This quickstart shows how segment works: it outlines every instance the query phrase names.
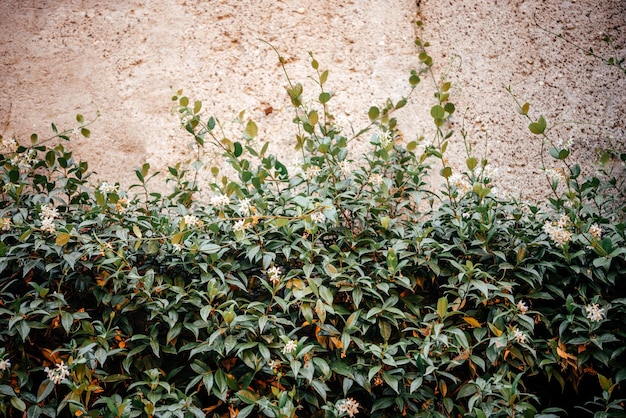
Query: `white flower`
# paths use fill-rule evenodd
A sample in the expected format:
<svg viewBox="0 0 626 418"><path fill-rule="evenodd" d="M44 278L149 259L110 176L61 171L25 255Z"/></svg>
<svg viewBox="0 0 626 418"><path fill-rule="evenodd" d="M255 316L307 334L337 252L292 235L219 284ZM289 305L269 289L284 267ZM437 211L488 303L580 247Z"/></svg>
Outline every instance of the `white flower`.
<svg viewBox="0 0 626 418"><path fill-rule="evenodd" d="M41 231L44 232L54 233L56 232L56 228L54 223L54 219L46 217L42 219L41 226Z"/></svg>
<svg viewBox="0 0 626 418"><path fill-rule="evenodd" d="M251 204L249 198L244 198L246 199L241 200L239 204L239 207L238 212L243 216L247 216L250 214L251 208Z"/></svg>
<svg viewBox="0 0 626 418"><path fill-rule="evenodd" d="M116 185L112 185L106 182L104 182L100 185L99 189L101 192L106 194L115 192L117 190L117 186Z"/></svg>
<svg viewBox="0 0 626 418"><path fill-rule="evenodd" d="M321 170L319 167L312 165L305 170L305 176L307 180L311 180L315 178L320 174Z"/></svg>
<svg viewBox="0 0 626 418"><path fill-rule="evenodd" d="M281 365L280 361L278 360L272 360L267 363L267 364L270 369L274 370L278 369Z"/></svg>
<svg viewBox="0 0 626 418"><path fill-rule="evenodd" d="M389 145L391 144L393 138L392 137L391 132L382 129L377 133L377 137L382 147L385 148Z"/></svg>
<svg viewBox="0 0 626 418"><path fill-rule="evenodd" d="M383 182L383 178L380 174L376 173L374 173L370 175L369 179L369 183L370 183L379 187L382 183Z"/></svg>
<svg viewBox="0 0 626 418"><path fill-rule="evenodd" d="M290 166L289 170L293 175L300 173L302 170L303 162L301 158L295 157L297 158L293 158L291 168Z"/></svg>
<svg viewBox="0 0 626 418"><path fill-rule="evenodd" d="M596 224L595 223L590 226L588 231L595 239L600 240L602 236L602 228Z"/></svg>
<svg viewBox="0 0 626 418"><path fill-rule="evenodd" d="M184 216L184 220L186 225L191 228L198 226L202 223L201 222L196 216L189 214Z"/></svg>
<svg viewBox="0 0 626 418"><path fill-rule="evenodd" d="M585 307L586 314L588 319L593 322L599 322L603 320L605 316L604 308L600 308L598 304L597 303L595 304L590 304L586 306Z"/></svg>
<svg viewBox="0 0 626 418"><path fill-rule="evenodd" d="M493 167L490 165L486 165L483 169L482 175L483 179L489 179L491 184L492 181L495 177L498 171L498 168Z"/></svg>
<svg viewBox="0 0 626 418"><path fill-rule="evenodd" d="M561 228L565 228L569 225L570 221L569 217L566 215L561 215L559 219L556 224L557 227Z"/></svg>
<svg viewBox="0 0 626 418"><path fill-rule="evenodd" d="M48 379L52 381L55 385L60 383L64 379L70 375L69 367L68 369L67 364L66 366L62 360L60 363L56 365L56 368L51 369L47 366L44 370L47 374Z"/></svg>
<svg viewBox="0 0 626 418"><path fill-rule="evenodd" d="M563 170L561 169L556 170L554 169L548 168L544 170L544 171L546 175L550 180L551 182L558 181L556 182L562 181L566 181L567 179Z"/></svg>
<svg viewBox="0 0 626 418"><path fill-rule="evenodd" d="M558 222L554 223L546 221L543 227L543 229L558 246L562 246L566 244L571 241L572 237L572 233L564 229L568 222L566 217L562 216Z"/></svg>
<svg viewBox="0 0 626 418"><path fill-rule="evenodd" d="M337 408L340 414L346 413L348 417L354 417L358 413L359 403L352 398L348 398L343 400L338 403Z"/></svg>
<svg viewBox="0 0 626 418"><path fill-rule="evenodd" d="M27 153L22 153L9 160L11 165L18 167L19 171L23 172L27 171L31 169L33 160L31 156Z"/></svg>
<svg viewBox="0 0 626 418"><path fill-rule="evenodd" d="M348 161L346 160L344 160L339 163L339 166L341 174L346 176L350 174L352 172L353 168L352 164Z"/></svg>
<svg viewBox="0 0 626 418"><path fill-rule="evenodd" d="M275 284L279 282L280 280L280 276L282 272L280 267L275 267L275 266L268 269L267 272L268 277L269 281Z"/></svg>
<svg viewBox="0 0 626 418"><path fill-rule="evenodd" d="M47 205L41 205L41 216L44 218L51 218L53 219L59 216L58 210Z"/></svg>
<svg viewBox="0 0 626 418"><path fill-rule="evenodd" d="M212 196L210 200L210 201L213 206L220 207L220 208L225 206L230 203L230 198L227 196L222 194L220 195Z"/></svg>
<svg viewBox="0 0 626 418"><path fill-rule="evenodd" d="M564 138L559 138L555 144L556 148L563 149L570 149L574 143L574 139L571 135L567 140L562 139Z"/></svg>
<svg viewBox="0 0 626 418"><path fill-rule="evenodd" d="M315 212L310 215L311 219L314 223L321 224L325 221L326 217L325 216L322 212Z"/></svg>
<svg viewBox="0 0 626 418"><path fill-rule="evenodd" d="M18 145L15 139L13 138L6 139L0 138L0 153L3 154L11 154L17 151Z"/></svg>
<svg viewBox="0 0 626 418"><path fill-rule="evenodd" d="M244 231L247 227L246 223L245 225L245 220L239 220L235 222L233 226L233 231L237 232L240 231Z"/></svg>
<svg viewBox="0 0 626 418"><path fill-rule="evenodd" d="M471 190L471 185L466 177L459 173L454 173L448 179L451 184L455 186L458 191L462 194L465 194Z"/></svg>
<svg viewBox="0 0 626 418"><path fill-rule="evenodd" d="M527 342L527 335L523 333L523 332L516 328L514 328L513 333L513 337L517 343L524 344Z"/></svg>
<svg viewBox="0 0 626 418"><path fill-rule="evenodd" d="M518 310L523 314L525 314L528 310L529 309L527 305L522 301L520 300L516 305Z"/></svg>
<svg viewBox="0 0 626 418"><path fill-rule="evenodd" d="M282 351L283 354L288 354L294 352L297 348L297 341L295 340L291 340L285 344L285 346Z"/></svg>
<svg viewBox="0 0 626 418"><path fill-rule="evenodd" d="M6 359L2 359L4 360L0 360L0 371L4 371L10 368L11 366L10 360Z"/></svg>
<svg viewBox="0 0 626 418"><path fill-rule="evenodd" d="M175 243L174 245L173 243L173 248L175 252L179 252L183 250L184 246L183 245L179 243Z"/></svg>
<svg viewBox="0 0 626 418"><path fill-rule="evenodd" d="M8 231L11 229L12 225L12 223L11 218L5 217L7 218L0 218L0 230L4 231Z"/></svg>

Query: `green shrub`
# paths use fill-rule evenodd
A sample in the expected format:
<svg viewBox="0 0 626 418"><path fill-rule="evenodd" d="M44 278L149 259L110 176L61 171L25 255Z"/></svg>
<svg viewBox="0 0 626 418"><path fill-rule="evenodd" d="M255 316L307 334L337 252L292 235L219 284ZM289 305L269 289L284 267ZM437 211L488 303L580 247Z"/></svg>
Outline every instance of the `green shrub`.
<svg viewBox="0 0 626 418"><path fill-rule="evenodd" d="M449 101L449 82L438 83L432 114L435 131L432 144L402 143L393 113L406 104L406 99L367 110L371 123L356 135L347 135L335 124L329 106L333 94L324 88L328 75L311 56L321 93L313 103L304 99L302 85L289 82L300 162L292 168L256 144L256 123L247 120L239 141L225 139L218 119L202 117L200 101L193 103L180 92L173 98L183 126L198 147L218 146L235 175L221 177L216 166L206 203L197 198L204 188L182 164L168 169L172 193L166 196L151 192L148 183L153 176L147 163L135 171L141 193L132 194L108 183L91 186L88 168L61 145L50 147L35 137L30 147L2 139L0 279L0 409L4 415L123 417L145 416L390 417L400 416L555 416L575 406L601 416L622 416L626 372L624 318L626 312L623 189L617 180L581 179L577 165L566 165L567 175L551 184L556 196L547 203L534 205L494 195L488 163L468 155L466 171L455 173L444 158L455 108ZM412 88L431 72L432 59L418 40L423 68L409 76ZM370 138L371 150L361 157L348 152L356 138ZM581 384L588 390L576 405L562 399L557 392L577 390ZM429 172L437 166L444 182L437 192L427 187ZM544 118L531 122L531 132L547 137ZM88 136L87 124L79 116L79 131ZM549 153L567 163L563 149ZM554 381L560 386L555 393L545 391Z"/></svg>

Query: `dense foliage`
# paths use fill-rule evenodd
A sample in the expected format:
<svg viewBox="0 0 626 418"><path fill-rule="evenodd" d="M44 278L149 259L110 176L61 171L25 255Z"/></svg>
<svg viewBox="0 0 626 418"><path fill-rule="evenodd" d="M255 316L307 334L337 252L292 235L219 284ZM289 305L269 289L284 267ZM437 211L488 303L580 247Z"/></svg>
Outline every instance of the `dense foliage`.
<svg viewBox="0 0 626 418"><path fill-rule="evenodd" d="M267 153L267 145L259 144L255 122L245 121L239 141L227 140L217 119L202 117L202 104L177 93L175 109L198 150L218 146L235 175L223 177L215 166L209 197L203 200L194 170L202 169L202 161L168 168L169 195L151 192L149 164L136 169L137 185L130 192L108 183L91 185L87 163L74 161L71 151L35 137L29 147L4 137L0 162L0 411L7 417L69 416L118 417L151 416L267 417L530 416L593 415L624 416L626 365L626 269L624 188L617 174L582 179L578 165L568 162L568 149L553 147L543 117L531 121L530 130L564 166L561 176L549 180L555 197L534 205L494 194L491 166L469 154L463 172L446 164L446 144L455 137L448 124L456 111L449 99L449 82L436 82L433 140L404 143L393 115L407 100L368 109L370 125L352 136L341 131L327 106L333 95L324 88L328 73L311 57L320 90L316 101L304 100L302 85L288 79L300 159L293 168ZM432 75L432 60L418 40L423 68L410 76L411 86ZM369 138L372 150L363 156L350 154L351 142ZM431 169L440 171L442 186L437 191L428 187ZM79 131L88 136L87 124L78 116ZM52 139L68 139L69 132L56 133ZM530 118L528 104L522 104L519 111Z"/></svg>

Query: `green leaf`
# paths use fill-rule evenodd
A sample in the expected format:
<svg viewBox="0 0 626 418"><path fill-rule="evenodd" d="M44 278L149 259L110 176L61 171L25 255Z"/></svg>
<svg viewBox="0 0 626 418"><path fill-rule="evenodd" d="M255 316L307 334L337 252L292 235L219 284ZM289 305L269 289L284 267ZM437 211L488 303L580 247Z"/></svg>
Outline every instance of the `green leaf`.
<svg viewBox="0 0 626 418"><path fill-rule="evenodd" d="M202 107L202 101L197 101L194 103L194 107L193 112L195 114L199 113Z"/></svg>
<svg viewBox="0 0 626 418"><path fill-rule="evenodd" d="M380 115L380 111L378 107L375 106L371 106L368 112L368 116L371 121L373 121L377 119Z"/></svg>
<svg viewBox="0 0 626 418"><path fill-rule="evenodd" d="M530 104L527 102L523 104L520 109L520 113L523 115L527 115L530 107Z"/></svg>
<svg viewBox="0 0 626 418"><path fill-rule="evenodd" d="M63 327L65 331L69 334L72 325L74 320L72 314L66 311L61 311L61 322Z"/></svg>
<svg viewBox="0 0 626 418"><path fill-rule="evenodd" d="M54 164L56 157L56 155L54 151L51 150L46 153L45 161L46 160L47 167L52 167Z"/></svg>
<svg viewBox="0 0 626 418"><path fill-rule="evenodd" d="M325 71L324 70L320 76L320 83L322 84L326 83L328 76L329 72L330 71L326 70Z"/></svg>
<svg viewBox="0 0 626 418"><path fill-rule="evenodd" d="M83 115L79 114L77 114L76 117L76 121L80 124L84 123L84 119Z"/></svg>
<svg viewBox="0 0 626 418"><path fill-rule="evenodd" d="M330 100L331 96L331 94L327 92L324 92L319 95L319 101L321 104L325 104L326 103Z"/></svg>
<svg viewBox="0 0 626 418"><path fill-rule="evenodd" d="M258 128L255 122L251 120L249 120L246 125L245 132L248 137L252 139L256 137L258 133Z"/></svg>
<svg viewBox="0 0 626 418"><path fill-rule="evenodd" d="M22 412L24 412L26 409L26 404L21 399L16 397L12 397L11 399L11 403L13 407Z"/></svg>
<svg viewBox="0 0 626 418"><path fill-rule="evenodd" d="M274 221L277 227L283 227L289 225L290 221L288 218L278 218Z"/></svg>
<svg viewBox="0 0 626 418"><path fill-rule="evenodd" d="M256 403L260 398L258 394L249 390L241 390L237 392L237 397L245 403L251 405L256 404Z"/></svg>
<svg viewBox="0 0 626 418"><path fill-rule="evenodd" d="M233 149L233 154L235 157L239 157L241 156L243 152L243 148L240 142L236 142L233 144L234 150Z"/></svg>
<svg viewBox="0 0 626 418"><path fill-rule="evenodd" d="M445 111L443 107L439 105L436 105L432 107L430 112L431 116L435 119L443 119L445 115Z"/></svg>
<svg viewBox="0 0 626 418"><path fill-rule="evenodd" d="M540 116L537 122L532 122L529 126L529 130L534 134L535 134L539 135L544 133L547 125L547 123L544 117Z"/></svg>
<svg viewBox="0 0 626 418"><path fill-rule="evenodd" d="M399 377L398 377L387 372L383 372L382 375L383 380L387 383L387 385L391 387L396 393L399 393Z"/></svg>
<svg viewBox="0 0 626 418"><path fill-rule="evenodd" d="M448 301L446 297L445 296L440 298L439 299L437 303L437 312L440 318L444 318L446 315L448 307Z"/></svg>
<svg viewBox="0 0 626 418"><path fill-rule="evenodd" d="M8 396L16 396L16 394L11 386L7 385L0 385L0 394Z"/></svg>
<svg viewBox="0 0 626 418"><path fill-rule="evenodd" d="M89 138L90 136L90 130L86 128L81 128L81 135L86 138Z"/></svg>
<svg viewBox="0 0 626 418"><path fill-rule="evenodd" d="M47 379L45 379L41 384L38 389L37 394L37 401L38 403L43 401L54 389L55 385L51 380Z"/></svg>

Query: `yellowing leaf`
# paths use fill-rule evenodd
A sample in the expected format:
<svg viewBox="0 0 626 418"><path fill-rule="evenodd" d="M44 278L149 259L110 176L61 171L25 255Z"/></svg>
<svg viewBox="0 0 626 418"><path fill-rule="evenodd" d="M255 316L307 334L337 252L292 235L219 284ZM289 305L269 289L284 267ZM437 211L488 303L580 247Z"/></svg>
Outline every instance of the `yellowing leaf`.
<svg viewBox="0 0 626 418"><path fill-rule="evenodd" d="M55 243L59 246L63 246L68 243L71 237L70 234L66 233L59 233L59 234L56 239Z"/></svg>
<svg viewBox="0 0 626 418"><path fill-rule="evenodd" d="M473 327L476 328L481 328L481 325L479 321L472 317L463 317L464 320Z"/></svg>

